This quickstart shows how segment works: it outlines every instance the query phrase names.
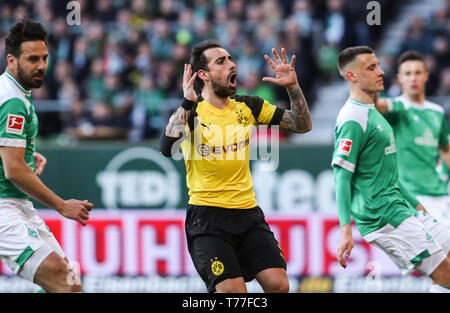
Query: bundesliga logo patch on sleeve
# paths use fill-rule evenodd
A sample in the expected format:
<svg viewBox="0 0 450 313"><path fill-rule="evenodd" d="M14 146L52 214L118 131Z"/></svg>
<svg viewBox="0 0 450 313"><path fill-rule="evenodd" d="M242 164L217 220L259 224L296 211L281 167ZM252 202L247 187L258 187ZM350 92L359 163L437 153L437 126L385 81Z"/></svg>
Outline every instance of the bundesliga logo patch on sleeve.
<svg viewBox="0 0 450 313"><path fill-rule="evenodd" d="M6 132L9 133L18 135L22 135L23 133L25 121L25 117L20 115L10 114L8 114L7 124L6 128Z"/></svg>
<svg viewBox="0 0 450 313"><path fill-rule="evenodd" d="M348 139L340 139L339 146L338 154L343 154L341 155L349 156L351 150L352 144L352 140Z"/></svg>

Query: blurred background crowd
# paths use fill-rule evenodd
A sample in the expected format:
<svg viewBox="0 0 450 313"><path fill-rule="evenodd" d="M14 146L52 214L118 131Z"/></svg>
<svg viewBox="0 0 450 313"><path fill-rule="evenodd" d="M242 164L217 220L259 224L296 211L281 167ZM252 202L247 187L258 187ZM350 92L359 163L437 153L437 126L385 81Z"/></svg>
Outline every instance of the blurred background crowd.
<svg viewBox="0 0 450 313"><path fill-rule="evenodd" d="M77 0L81 7L81 25L68 25L66 18L69 11L66 7L68 1L52 0L0 0L0 70L5 69L4 38L9 28L16 22L28 17L41 22L49 29L49 64L45 86L33 91L32 95L40 120L40 134L44 139L62 135L79 139L93 138L120 139L136 142L158 137L172 111L181 104L182 93L181 82L184 63L188 63L191 46L205 39L218 39L237 61L238 77L238 94L256 94L277 105L288 106L288 98L284 89L262 82L260 78L271 74L262 55L271 55L271 47L286 48L289 56L293 54L297 56L296 68L300 83L312 111L321 87L339 79L336 67L337 55L341 49L354 45L369 45L378 50L379 39L397 13L408 1L380 0L382 24L373 26L367 24L367 1L333 0L267 0L255 1L233 0L169 0L157 1L135 0ZM399 54L408 49L414 49L424 53L431 78L427 86L429 95L450 94L450 1L444 0L442 9L436 11L430 19L412 17L397 48L383 47L383 66L386 73L385 85L387 95L397 95L399 91L395 78L395 61Z"/></svg>

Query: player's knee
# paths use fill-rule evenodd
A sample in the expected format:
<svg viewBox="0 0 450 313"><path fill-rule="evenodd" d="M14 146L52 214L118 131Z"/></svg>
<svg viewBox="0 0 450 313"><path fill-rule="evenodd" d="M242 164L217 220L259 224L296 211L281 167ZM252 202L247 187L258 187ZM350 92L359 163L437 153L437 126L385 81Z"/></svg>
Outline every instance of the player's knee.
<svg viewBox="0 0 450 313"><path fill-rule="evenodd" d="M217 292L222 293L245 293L247 292L244 280L241 278L234 278L232 279L227 279L223 281L216 284L215 288Z"/></svg>
<svg viewBox="0 0 450 313"><path fill-rule="evenodd" d="M447 258L441 263L443 271L444 272L446 277L450 280L450 259L449 257L445 257Z"/></svg>
<svg viewBox="0 0 450 313"><path fill-rule="evenodd" d="M81 283L67 262L55 254L52 254L42 263L35 278L35 282L41 286L48 292L58 292L62 293L81 292Z"/></svg>
<svg viewBox="0 0 450 313"><path fill-rule="evenodd" d="M81 282L76 278L74 273L71 269L66 262L62 261L54 271L54 292L72 293L73 292L81 292Z"/></svg>
<svg viewBox="0 0 450 313"><path fill-rule="evenodd" d="M446 257L439 265L434 272L430 275L434 282L441 285L446 286L450 286L450 258Z"/></svg>
<svg viewBox="0 0 450 313"><path fill-rule="evenodd" d="M289 282L288 280L284 278L280 278L271 282L267 287L268 287L266 291L266 292L271 293L288 293L289 291Z"/></svg>

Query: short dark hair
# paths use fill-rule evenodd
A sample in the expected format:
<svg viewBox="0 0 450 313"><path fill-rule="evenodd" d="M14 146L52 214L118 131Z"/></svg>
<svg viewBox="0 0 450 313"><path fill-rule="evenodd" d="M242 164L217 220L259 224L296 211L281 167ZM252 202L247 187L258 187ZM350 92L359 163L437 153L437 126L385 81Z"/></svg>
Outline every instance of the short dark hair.
<svg viewBox="0 0 450 313"><path fill-rule="evenodd" d="M338 57L338 65L339 73L343 76L344 76L343 69L346 65L353 61L358 55L363 54L374 54L374 50L367 46L356 46L354 47L350 47L345 49L341 51Z"/></svg>
<svg viewBox="0 0 450 313"><path fill-rule="evenodd" d="M30 20L24 20L17 23L11 27L5 41L5 55L11 54L16 57L19 57L21 53L21 43L29 41L44 41L47 45L48 32L42 24L38 22L34 22Z"/></svg>
<svg viewBox="0 0 450 313"><path fill-rule="evenodd" d="M193 46L190 58L190 63L192 67L192 73L198 72L200 70L208 70L208 61L205 55L204 56L204 51L211 48L220 48L222 47L217 40L208 39L210 40L205 40ZM197 77L194 83L194 88L197 93L201 93L202 88L203 90L204 83L198 76Z"/></svg>
<svg viewBox="0 0 450 313"><path fill-rule="evenodd" d="M406 62L407 61L420 61L425 64L423 57L419 52L412 50L408 50L401 54L398 60L398 64L397 68L399 69L402 63Z"/></svg>

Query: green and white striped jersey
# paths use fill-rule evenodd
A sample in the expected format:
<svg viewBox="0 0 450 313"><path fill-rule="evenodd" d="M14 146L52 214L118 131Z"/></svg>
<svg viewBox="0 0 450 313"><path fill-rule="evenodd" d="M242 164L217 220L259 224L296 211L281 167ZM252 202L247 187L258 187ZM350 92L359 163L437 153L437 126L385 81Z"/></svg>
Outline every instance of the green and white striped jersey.
<svg viewBox="0 0 450 313"><path fill-rule="evenodd" d="M35 138L38 131L38 120L31 99L31 92L24 89L11 74L6 71L0 77L0 146L16 147L25 148L25 160L32 170L35 171L34 164ZM14 197L17 198L30 198L8 180L6 178L2 161L0 158L0 198Z"/></svg>
<svg viewBox="0 0 450 313"><path fill-rule="evenodd" d="M439 154L438 147L449 145L449 129L444 110L440 105L428 101L424 101L423 105L416 104L410 101L404 96L399 97L388 100L388 112L384 115L394 130L397 147L397 156L399 168L399 175L400 181L405 188L415 195L440 196L448 194L446 184L439 178L439 174L436 170Z"/></svg>
<svg viewBox="0 0 450 313"><path fill-rule="evenodd" d="M334 149L332 166L339 166L353 173L351 185L351 214L362 236L366 235L383 227L388 223L396 227L405 219L416 212L404 197L398 184L398 180L395 139L392 128L382 115L376 110L374 104L365 104L349 98L338 114L335 128Z"/></svg>

